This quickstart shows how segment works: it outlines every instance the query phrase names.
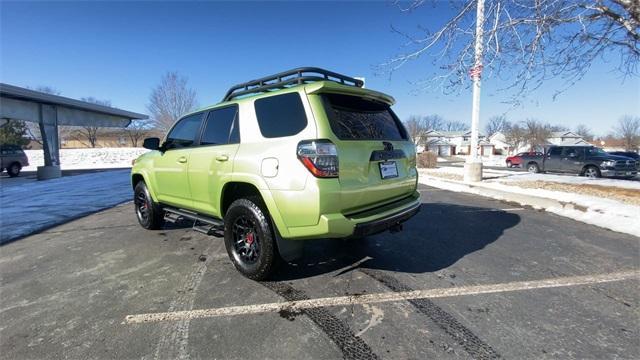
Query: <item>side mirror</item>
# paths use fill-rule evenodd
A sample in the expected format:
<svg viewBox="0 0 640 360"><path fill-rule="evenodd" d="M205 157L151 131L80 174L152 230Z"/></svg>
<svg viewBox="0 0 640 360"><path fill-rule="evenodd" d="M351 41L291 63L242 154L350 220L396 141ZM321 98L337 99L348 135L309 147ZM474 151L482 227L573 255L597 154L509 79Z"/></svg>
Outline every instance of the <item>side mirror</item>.
<svg viewBox="0 0 640 360"><path fill-rule="evenodd" d="M159 150L160 148L160 139L156 137L151 137L153 138L148 138L144 139L143 143L143 147L150 150Z"/></svg>

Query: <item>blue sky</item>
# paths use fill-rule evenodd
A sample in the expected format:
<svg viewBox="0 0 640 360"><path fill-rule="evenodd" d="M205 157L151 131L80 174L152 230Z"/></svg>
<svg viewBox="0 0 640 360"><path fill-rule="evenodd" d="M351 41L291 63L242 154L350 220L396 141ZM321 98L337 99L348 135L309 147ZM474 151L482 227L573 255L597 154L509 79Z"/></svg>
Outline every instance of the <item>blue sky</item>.
<svg viewBox="0 0 640 360"><path fill-rule="evenodd" d="M403 39L391 31L391 25L411 32L421 25L428 27L438 24L449 15L446 6L425 7L411 13L402 13L390 2L373 2L87 2L0 2L0 81L20 86L53 86L65 96L76 98L91 96L112 101L113 106L145 113L149 93L166 71L176 71L188 77L191 85L197 90L199 103L204 106L218 102L228 87L236 83L299 66L319 66L350 75L366 77L367 87L391 94L397 99L396 111L403 120L412 114L441 114L445 119L469 121L471 112L471 95L467 90L458 95L445 96L436 92L416 92L411 82L433 71L426 59L413 62L390 78L375 75L374 67L402 50ZM614 58L595 63L586 78L553 101L552 95L560 82L550 82L528 97L523 106L514 109L502 102L506 95L495 90L506 85L491 78L484 82L480 120L505 112L510 120L520 120L531 117L572 128L583 122L599 134L608 133L622 114L640 115L640 83L637 77L624 80L607 64L618 60Z"/></svg>

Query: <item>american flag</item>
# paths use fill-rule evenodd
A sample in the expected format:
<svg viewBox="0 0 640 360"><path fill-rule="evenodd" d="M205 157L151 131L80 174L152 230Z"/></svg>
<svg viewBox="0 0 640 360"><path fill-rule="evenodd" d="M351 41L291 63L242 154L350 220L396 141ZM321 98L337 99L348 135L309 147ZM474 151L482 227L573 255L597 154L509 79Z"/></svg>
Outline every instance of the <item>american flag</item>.
<svg viewBox="0 0 640 360"><path fill-rule="evenodd" d="M474 79L475 77L479 78L481 77L482 69L483 69L483 65L479 65L471 68L470 67L469 74L472 79Z"/></svg>

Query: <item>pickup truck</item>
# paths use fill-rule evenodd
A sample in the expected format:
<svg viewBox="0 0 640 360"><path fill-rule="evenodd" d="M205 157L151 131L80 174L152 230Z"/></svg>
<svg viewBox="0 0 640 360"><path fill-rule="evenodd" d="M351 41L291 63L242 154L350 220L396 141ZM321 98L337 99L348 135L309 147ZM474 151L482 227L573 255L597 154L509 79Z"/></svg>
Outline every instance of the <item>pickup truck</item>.
<svg viewBox="0 0 640 360"><path fill-rule="evenodd" d="M618 177L631 178L637 176L638 170L635 160L627 157L612 155L597 147L591 146L552 146L547 148L544 154L540 156L532 155L524 155L522 162L528 171L534 173L544 172L571 173L592 178L607 177Z"/></svg>

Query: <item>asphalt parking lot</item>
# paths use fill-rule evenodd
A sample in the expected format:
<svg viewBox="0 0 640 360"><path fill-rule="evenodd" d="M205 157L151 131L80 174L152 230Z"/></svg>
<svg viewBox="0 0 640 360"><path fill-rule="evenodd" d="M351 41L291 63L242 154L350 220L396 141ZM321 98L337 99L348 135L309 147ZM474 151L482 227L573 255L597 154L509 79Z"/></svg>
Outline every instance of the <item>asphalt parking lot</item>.
<svg viewBox="0 0 640 360"><path fill-rule="evenodd" d="M260 359L337 358L637 358L640 353L640 239L520 206L470 195L422 187L423 201L422 211L405 225L403 233L374 235L363 241L318 241L308 244L302 260L282 266L273 281L259 283L245 279L235 271L227 257L222 240L197 233L186 227L172 226L159 231L146 231L138 226L129 203L58 226L0 247L0 351L6 359L41 358L115 358L119 359L252 358Z"/></svg>

